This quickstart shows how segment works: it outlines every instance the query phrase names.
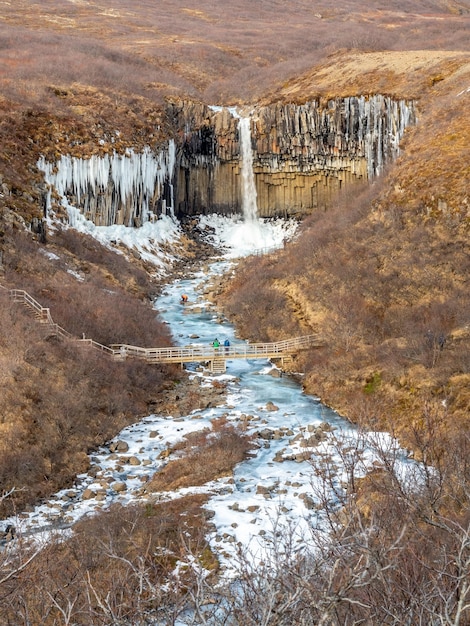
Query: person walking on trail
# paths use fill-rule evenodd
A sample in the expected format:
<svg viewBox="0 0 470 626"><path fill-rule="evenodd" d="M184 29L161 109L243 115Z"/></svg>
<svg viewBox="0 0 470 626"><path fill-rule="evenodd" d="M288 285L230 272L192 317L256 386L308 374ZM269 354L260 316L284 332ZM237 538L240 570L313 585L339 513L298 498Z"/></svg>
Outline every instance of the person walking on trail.
<svg viewBox="0 0 470 626"><path fill-rule="evenodd" d="M215 349L219 348L220 344L219 340L216 338L213 342L213 344L212 344Z"/></svg>

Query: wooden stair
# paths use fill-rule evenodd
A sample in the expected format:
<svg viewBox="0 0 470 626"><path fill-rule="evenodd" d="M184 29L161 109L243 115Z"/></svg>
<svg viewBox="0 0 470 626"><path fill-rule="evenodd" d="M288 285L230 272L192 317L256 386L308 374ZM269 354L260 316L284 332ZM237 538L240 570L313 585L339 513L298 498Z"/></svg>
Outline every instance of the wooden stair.
<svg viewBox="0 0 470 626"><path fill-rule="evenodd" d="M210 361L210 369L211 373L216 374L222 374L226 372L226 362L224 358L214 358L214 359Z"/></svg>

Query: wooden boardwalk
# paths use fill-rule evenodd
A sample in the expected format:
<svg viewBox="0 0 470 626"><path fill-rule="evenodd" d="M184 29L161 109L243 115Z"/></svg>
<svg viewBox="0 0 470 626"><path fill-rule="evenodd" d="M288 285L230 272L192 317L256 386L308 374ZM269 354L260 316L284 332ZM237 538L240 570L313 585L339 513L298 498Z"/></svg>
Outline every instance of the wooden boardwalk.
<svg viewBox="0 0 470 626"><path fill-rule="evenodd" d="M36 317L41 324L47 325L48 334L66 339L79 345L98 350L116 360L124 360L128 358L143 360L149 364L164 363L174 363L182 366L186 363L207 363L211 373L221 373L225 372L227 360L238 359L270 359L279 360L282 365L285 360L291 359L293 355L302 350L323 345L319 335L308 335L272 343L252 343L242 342L216 348L211 345L193 344L185 346L180 346L157 348L146 348L124 344L103 345L89 338L77 338L54 322L49 308L44 307L25 291L16 289L9 290L0 285L0 295L6 295L14 302L23 304L33 311Z"/></svg>
<svg viewBox="0 0 470 626"><path fill-rule="evenodd" d="M194 344L185 346L164 348L144 348L122 344L110 346L123 358L128 357L140 358L149 363L177 363L181 364L195 362L207 362L211 371L219 373L225 371L226 361L234 359L279 359L282 364L300 350L322 345L318 335L308 335L278 342L266 343L234 343L229 346L222 346L215 348L210 345L206 346L199 344Z"/></svg>

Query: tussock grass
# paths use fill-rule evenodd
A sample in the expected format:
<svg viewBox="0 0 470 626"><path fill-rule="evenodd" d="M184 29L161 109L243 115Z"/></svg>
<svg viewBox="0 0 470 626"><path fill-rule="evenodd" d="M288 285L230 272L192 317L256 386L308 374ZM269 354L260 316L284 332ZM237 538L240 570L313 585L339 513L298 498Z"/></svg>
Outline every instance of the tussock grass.
<svg viewBox="0 0 470 626"><path fill-rule="evenodd" d="M210 481L221 477L230 475L235 465L245 459L253 444L249 438L238 431L231 424L218 426L216 431L204 431L187 437L183 445L179 444L177 448L182 457L171 461L155 475L148 485L148 491L172 491L184 487L203 485Z"/></svg>

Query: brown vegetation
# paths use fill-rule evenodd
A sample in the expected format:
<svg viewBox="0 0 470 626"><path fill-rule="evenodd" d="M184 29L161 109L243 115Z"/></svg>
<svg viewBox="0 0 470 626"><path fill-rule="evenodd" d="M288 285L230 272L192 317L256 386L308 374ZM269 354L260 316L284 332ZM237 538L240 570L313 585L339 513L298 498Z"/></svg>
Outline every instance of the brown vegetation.
<svg viewBox="0 0 470 626"><path fill-rule="evenodd" d="M155 403L164 387L168 374L161 369L137 362L116 363L96 352L53 339L45 341L38 326L27 314L19 313L16 308L2 309L2 330L8 334L8 346L2 341L3 382L1 403L2 425L2 451L0 469L2 489L15 487L20 490L6 504L20 508L50 494L71 482L77 472L84 471L88 464L86 453L113 437L123 427L148 410L149 403Z"/></svg>
<svg viewBox="0 0 470 626"><path fill-rule="evenodd" d="M429 436L416 442L422 462L420 466L407 465L407 474L402 473L400 450L384 449L371 435L359 434L355 446L338 435L335 452L345 464L347 478L339 488L336 459L320 455L312 460L312 472L316 478L310 497L323 516L322 530L312 529L308 550L300 552L292 531L273 520L273 529L265 535L265 552L262 562L254 563L248 551L241 547L235 564L238 576L235 588L230 582L214 585L218 565L204 537L209 530L210 512L204 510L204 496L194 496L142 507L115 507L77 525L71 539L51 541L39 554L21 540L13 557L2 562L0 618L6 623L79 624L174 624L177 619L191 618L195 624L264 624L274 626L288 622L293 624L345 626L360 622L369 626L431 623L443 616L449 626L466 626L470 616L470 530L468 514L469 493L468 463L458 463L468 457L468 439L460 438L460 449L443 464L435 461L441 454L439 440L434 437L432 417L428 416ZM376 470L358 481L356 473L365 449L376 454ZM327 495L332 487L338 499L333 503Z"/></svg>
<svg viewBox="0 0 470 626"><path fill-rule="evenodd" d="M185 436L184 445L179 444L176 448L182 454L182 458L172 460L154 476L147 488L148 491L173 491L183 487L198 486L231 474L234 466L245 459L253 444L250 439L239 432L230 424L215 425L215 430L198 432Z"/></svg>
<svg viewBox="0 0 470 626"><path fill-rule="evenodd" d="M30 219L41 214L37 159L41 153L52 159L59 153L70 152L82 156L99 151L121 150L130 145L159 144L169 132L163 104L167 97L199 98L209 103L253 102L269 93L268 100L283 98L292 101L315 95L343 95L377 92L417 96L447 75L444 63L461 63L463 51L468 51L470 12L468 0L445 2L394 2L385 10L380 2L336 2L333 9L329 2L297 3L288 9L278 0L254 4L243 0L220 6L211 0L199 1L197 10L188 8L184 2L140 2L129 7L127 2L99 3L35 3L25 0L3 4L0 22L0 78L2 89L0 100L0 185L6 182L10 193L0 195L0 208L5 207Z"/></svg>
<svg viewBox="0 0 470 626"><path fill-rule="evenodd" d="M424 401L441 404L444 422L451 418L455 427L468 428L468 322L469 298L465 285L469 270L466 249L467 233L465 221L415 218L412 211L370 209L373 190L366 190L366 197L355 198L334 210L313 216L306 225L300 238L283 252L264 259L249 260L225 292L225 311L240 327L242 334L253 339L270 341L308 332L318 333L325 338L325 347L314 351L292 367L305 371L305 387L353 420L396 430L406 430Z"/></svg>
<svg viewBox="0 0 470 626"><path fill-rule="evenodd" d="M206 571L215 570L217 565L204 538L208 515L202 508L205 496L192 496L163 504L144 507L116 507L76 526L71 540L52 539L38 554L24 540L20 541L17 550L8 563L2 562L0 620L3 624L42 624L46 626L57 624L143 624L146 616L155 615L165 623L184 609L196 593L200 580L196 569L204 567ZM29 556L36 554L31 563L23 572L21 566ZM4 580L6 572L15 573L10 579Z"/></svg>
<svg viewBox="0 0 470 626"><path fill-rule="evenodd" d="M13 288L26 290L44 306L50 308L54 321L76 337L85 336L105 345L113 343L125 343L150 347L169 345L168 331L151 306L149 297L156 291L157 285L153 284L145 272L127 261L123 255L108 250L91 238L71 230L59 232L50 238L52 245L42 245L34 241L27 232L13 231L10 235L10 244L4 254L4 268L5 284Z"/></svg>
<svg viewBox="0 0 470 626"><path fill-rule="evenodd" d="M2 392L0 401L2 442L0 481L3 490L18 489L5 503L9 508L19 509L70 483L76 474L86 468L88 462L86 453L111 438L124 426L160 403L159 397L177 374L170 369L131 361L119 364L94 351L48 336L47 329L36 321L32 314L2 294L0 354L2 365ZM157 312L141 299L155 288L143 272L130 266L123 258L77 235L58 236L65 246L52 248L61 254L50 258L51 249L33 240L26 233L11 232L4 256L5 284L12 288L23 288L30 292L45 306L50 306L54 321L79 338L84 334L103 344L127 342L150 346L169 345L168 329L157 319ZM79 240L84 253L83 260L69 254ZM77 280L75 273L81 274L84 280Z"/></svg>
<svg viewBox="0 0 470 626"><path fill-rule="evenodd" d="M35 168L38 155L86 154L162 142L170 132L163 101L167 97L189 96L214 103L290 100L379 92L419 99L419 125L407 133L404 155L383 180L357 197L345 194L334 211L311 216L297 242L275 256L249 261L225 293L225 307L246 338L272 340L319 331L327 342L293 365L305 373L305 387L358 423L395 432L424 463L424 480L401 487L392 460L384 457L376 472L348 487L338 510L313 493L330 520L334 544L313 533L314 553L301 560L272 534L273 557L255 572L242 557L238 597L223 589L216 598L211 580L186 563L217 567L205 541L207 519L201 496L144 508L116 509L79 525L71 540L53 542L37 555L23 542L2 556L0 571L0 622L7 624L144 624L150 617L169 625L188 607L198 616L212 606L212 623L267 624L419 624L440 622L455 626L469 623L468 436L469 397L468 182L469 178L468 57L469 0L390 0L387 4L352 0L286 3L280 0L218 2L202 0L195 9L181 0L48 3L19 0L2 4L0 26L0 247L7 286L25 288L52 310L55 320L72 332L106 343L121 342L165 346L170 339L145 302L156 286L121 258L71 231L56 233L44 246L20 231L34 217L42 217L42 177ZM87 465L86 453L159 401L178 373L133 363L114 363L43 335L35 320L1 300L0 483L3 491L18 486L13 498L0 499L5 516L67 484ZM203 482L227 473L248 452L251 443L229 428L188 441L187 456L171 462L150 486L160 491ZM313 466L315 474L334 480L334 467ZM173 570L179 561L185 561L178 579ZM194 389L186 403L200 400Z"/></svg>
<svg viewBox="0 0 470 626"><path fill-rule="evenodd" d="M54 85L59 91L75 83L120 93L135 93L152 97L171 94L198 96L207 101L254 99L275 82L285 80L320 62L339 49L375 50L449 50L468 49L468 0L452 2L399 0L388 3L385 9L380 2L356 2L341 0L332 7L330 2L320 1L314 4L298 2L288 8L279 0L264 0L254 5L246 0L236 0L221 7L212 0L201 0L194 10L181 1L143 2L129 6L127 1L111 3L49 3L45 6L26 1L19 1L2 6L1 36L4 78L14 96L39 102Z"/></svg>

